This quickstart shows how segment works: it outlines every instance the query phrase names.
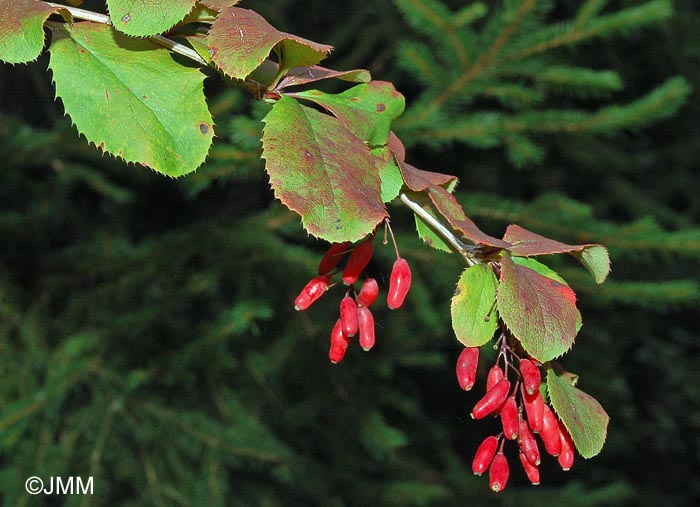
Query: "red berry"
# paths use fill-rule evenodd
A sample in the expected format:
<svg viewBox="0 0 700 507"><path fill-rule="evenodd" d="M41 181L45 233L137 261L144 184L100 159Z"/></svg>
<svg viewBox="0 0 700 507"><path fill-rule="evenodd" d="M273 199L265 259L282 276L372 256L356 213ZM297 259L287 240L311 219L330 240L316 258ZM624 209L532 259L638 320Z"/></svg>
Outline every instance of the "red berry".
<svg viewBox="0 0 700 507"><path fill-rule="evenodd" d="M340 243L333 243L324 256L321 261L318 268L319 275L323 275L327 274L335 268L341 259L344 253L348 251L351 243L349 242L344 242Z"/></svg>
<svg viewBox="0 0 700 507"><path fill-rule="evenodd" d="M511 395L506 401L501 408L500 415L503 428L504 434L507 439L514 440L518 437L519 429L519 415L515 395Z"/></svg>
<svg viewBox="0 0 700 507"><path fill-rule="evenodd" d="M324 294L328 289L330 279L324 275L312 278L302 290L295 300L295 310L300 311L306 310L308 308Z"/></svg>
<svg viewBox="0 0 700 507"><path fill-rule="evenodd" d="M482 475L489 467L496 452L498 445L498 438L494 436L489 436L482 442L476 452L472 465L473 473L478 476Z"/></svg>
<svg viewBox="0 0 700 507"><path fill-rule="evenodd" d="M331 341L329 353L329 359L333 364L340 362L344 356L348 346L348 338L343 334L341 320L338 319L331 333Z"/></svg>
<svg viewBox="0 0 700 507"><path fill-rule="evenodd" d="M477 402L470 414L473 419L481 419L499 410L508 396L510 388L510 383L506 378L502 378L492 389L488 390L482 399Z"/></svg>
<svg viewBox="0 0 700 507"><path fill-rule="evenodd" d="M476 379L476 375L479 355L479 347L466 347L460 354L457 361L456 372L459 385L463 390L468 391L472 388Z"/></svg>
<svg viewBox="0 0 700 507"><path fill-rule="evenodd" d="M350 255L342 274L342 280L345 285L352 285L358 280L359 276L371 259L372 253L372 241L370 239L357 245Z"/></svg>
<svg viewBox="0 0 700 507"><path fill-rule="evenodd" d="M559 422L561 446L561 452L558 457L558 462L564 471L568 471L572 466L574 461L575 449L571 436L561 422Z"/></svg>
<svg viewBox="0 0 700 507"><path fill-rule="evenodd" d="M528 461L537 467L540 463L540 455L536 440L528 424L525 420L521 420L519 426L520 431L518 438L518 444L521 450L525 455Z"/></svg>
<svg viewBox="0 0 700 507"><path fill-rule="evenodd" d="M544 445L547 452L551 455L556 457L560 455L562 447L558 419L552 410L548 405L544 405L543 410L543 425L539 435Z"/></svg>
<svg viewBox="0 0 700 507"><path fill-rule="evenodd" d="M538 467L529 462L527 458L521 450L519 453L519 458L528 478L533 485L540 485L540 476Z"/></svg>
<svg viewBox="0 0 700 507"><path fill-rule="evenodd" d="M491 389L499 381L504 377L504 373L502 369L498 365L494 365L489 371L487 377L487 383L486 387L487 391Z"/></svg>
<svg viewBox="0 0 700 507"><path fill-rule="evenodd" d="M357 310L358 321L359 325L359 342L361 347L364 351L368 351L375 345L375 329L373 316L369 308L365 307L359 307Z"/></svg>
<svg viewBox="0 0 700 507"><path fill-rule="evenodd" d="M372 305L376 299L378 295L379 290L378 285L375 279L371 278L367 278L363 283L362 287L356 299L358 307L368 307Z"/></svg>
<svg viewBox="0 0 700 507"><path fill-rule="evenodd" d="M390 309L397 309L401 307L410 288L412 276L408 263L404 258L400 258L395 261L393 266L390 278L389 291L387 297L387 304Z"/></svg>
<svg viewBox="0 0 700 507"><path fill-rule="evenodd" d="M351 337L357 334L359 327L357 312L357 306L354 300L350 296L346 296L341 300L340 307L340 318L342 325L342 330L346 337Z"/></svg>
<svg viewBox="0 0 700 507"><path fill-rule="evenodd" d="M527 417L528 423L534 433L539 433L542 429L543 425L544 405L544 401L539 390L538 390L532 395L527 394L523 388L522 392L524 405Z"/></svg>
<svg viewBox="0 0 700 507"><path fill-rule="evenodd" d="M505 489L509 476L509 466L507 460L502 451L494 457L489 470L489 477L490 479L489 484L491 489L495 492L499 492Z"/></svg>
<svg viewBox="0 0 700 507"><path fill-rule="evenodd" d="M538 390L541 383L541 376L540 369L536 366L528 359L522 359L519 364L525 390L529 395L533 395Z"/></svg>

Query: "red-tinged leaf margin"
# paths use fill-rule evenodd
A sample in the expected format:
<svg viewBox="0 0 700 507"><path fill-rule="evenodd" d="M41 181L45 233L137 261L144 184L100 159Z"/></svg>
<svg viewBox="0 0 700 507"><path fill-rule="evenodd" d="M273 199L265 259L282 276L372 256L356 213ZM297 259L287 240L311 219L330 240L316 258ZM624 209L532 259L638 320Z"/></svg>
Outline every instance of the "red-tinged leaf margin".
<svg viewBox="0 0 700 507"><path fill-rule="evenodd" d="M335 78L345 81L359 83L368 83L372 80L370 72L364 69L356 69L345 71L337 71L316 65L308 67L296 67L290 70L278 84L275 88L278 91L288 87L301 85L326 79Z"/></svg>
<svg viewBox="0 0 700 507"><path fill-rule="evenodd" d="M47 5L49 4L36 0L1 0L0 5L0 60L12 64L32 62L40 55L45 43L44 24L50 15L60 13L68 23L72 19L68 11L60 7Z"/></svg>
<svg viewBox="0 0 700 507"><path fill-rule="evenodd" d="M354 135L336 118L301 105L293 99L283 95L264 119L265 126L263 130L263 157L266 161L266 167L275 196L287 207L301 216L303 225L310 234L331 242L358 241L374 230L381 221L388 216L381 198L381 184L374 157L364 143Z"/></svg>
<svg viewBox="0 0 700 507"><path fill-rule="evenodd" d="M215 10L220 12L226 8L234 6L240 2L240 0L199 0L198 3Z"/></svg>
<svg viewBox="0 0 700 507"><path fill-rule="evenodd" d="M501 276L497 296L499 315L509 330L521 343L526 352L540 362L549 361L564 354L572 347L577 333L578 313L576 306L576 295L570 287L555 280L544 276L533 270L515 263L507 252L503 251L501 255Z"/></svg>
<svg viewBox="0 0 700 507"><path fill-rule="evenodd" d="M406 153L404 145L392 130L389 135L388 144L394 156L401 171L405 183L408 188L416 192L420 192L425 190L432 186L446 186L451 192L457 184L457 177L452 175L421 170L405 162L405 157Z"/></svg>
<svg viewBox="0 0 700 507"><path fill-rule="evenodd" d="M605 442L610 418L599 402L594 398L576 387L572 378L578 378L566 372L558 363L550 363L546 366L546 379L549 398L553 408L571 436L575 446L583 458L592 458L601 451Z"/></svg>
<svg viewBox="0 0 700 507"><path fill-rule="evenodd" d="M513 255L525 257L553 254L568 253L578 259L591 273L598 284L603 283L610 271L610 259L606 248L599 244L568 245L542 236L525 229L517 225L512 224L508 226L503 239L512 244L509 250Z"/></svg>
<svg viewBox="0 0 700 507"><path fill-rule="evenodd" d="M273 49L277 48L280 53L281 65L286 69L315 65L325 58L332 51L332 46L321 44L277 30L255 11L234 7L224 8L212 25L208 35L208 48L217 67L228 76L237 79L244 79L254 71L268 56Z"/></svg>

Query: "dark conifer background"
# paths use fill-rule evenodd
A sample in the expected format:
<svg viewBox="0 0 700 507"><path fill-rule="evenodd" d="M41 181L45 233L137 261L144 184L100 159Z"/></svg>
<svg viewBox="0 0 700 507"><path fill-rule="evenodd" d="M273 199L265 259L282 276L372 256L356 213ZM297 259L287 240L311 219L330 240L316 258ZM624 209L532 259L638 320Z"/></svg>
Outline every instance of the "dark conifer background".
<svg viewBox="0 0 700 507"><path fill-rule="evenodd" d="M580 377L580 386L600 400L612 417L604 452L564 473L551 458L543 461L541 487L530 487L513 455L511 479L504 494L491 494L486 479L473 477L469 467L476 447L497 423L475 423L467 416L483 384L467 395L458 389L453 369L459 350L449 322L449 301L461 267L459 259L419 244L411 214L399 204L389 208L403 253L413 266L415 282L404 310L377 309L377 346L368 354L354 346L339 366L327 362L328 334L336 317L336 301L322 300L306 313L293 312L293 298L314 272L325 245L306 236L296 217L274 200L259 158L260 119L268 107L212 78L207 83L218 136L207 163L194 174L175 181L114 160L79 139L51 89L46 56L27 66L0 65L0 504L10 506L353 506L692 506L700 502L700 367L698 342L700 283L700 100L700 7L692 0L543 1L515 0L484 2L489 13L458 11L468 4L455 0L248 0L241 5L261 12L276 28L337 47L327 65L337 69L365 67L406 94L409 110L395 127L410 147L409 160L422 168L460 175L458 197L471 217L495 236L512 222L563 241L606 243L613 257L613 274L603 286L595 286L575 263L563 258L550 262L575 288L585 323L572 352L561 361ZM26 477L94 476L95 494L90 497L30 497L23 491ZM483 55L483 68L436 109L430 104ZM377 242L371 272L380 280L389 276L394 250ZM447 10L462 13L467 32L429 24ZM579 43L560 47L559 42L579 22ZM529 59L521 56L539 42L553 47ZM87 0L83 7L99 9L101 2Z"/></svg>

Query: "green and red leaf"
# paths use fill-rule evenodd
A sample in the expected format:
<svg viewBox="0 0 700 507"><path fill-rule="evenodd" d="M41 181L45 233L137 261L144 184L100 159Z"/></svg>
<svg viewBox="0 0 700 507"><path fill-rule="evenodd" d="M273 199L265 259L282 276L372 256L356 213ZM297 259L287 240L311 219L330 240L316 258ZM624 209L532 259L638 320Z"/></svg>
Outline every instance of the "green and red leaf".
<svg viewBox="0 0 700 507"><path fill-rule="evenodd" d="M244 79L256 69L268 56L274 48L279 53L280 65L283 69L315 65L325 58L333 47L317 43L277 30L255 11L234 7L228 7L223 9L209 31L208 40L208 48L217 67L228 76L238 79Z"/></svg>
<svg viewBox="0 0 700 507"><path fill-rule="evenodd" d="M405 106L405 99L394 87L391 83L380 81L373 81L369 83L357 85L339 94L330 94L317 90L311 90L293 93L288 95L314 102L330 112L340 120L358 137L372 146L382 146L387 144L392 122L403 113Z"/></svg>
<svg viewBox="0 0 700 507"><path fill-rule="evenodd" d="M224 10L225 8L234 6L240 2L240 0L199 0L199 3L205 6L220 12Z"/></svg>
<svg viewBox="0 0 700 507"><path fill-rule="evenodd" d="M364 83L368 83L372 80L370 72L364 69L355 69L347 71L337 71L316 65L308 67L297 67L290 70L278 84L274 89L281 90L288 87L306 84L326 79L335 78L349 82Z"/></svg>
<svg viewBox="0 0 700 507"><path fill-rule="evenodd" d="M399 194L403 185L403 180L399 169L388 147L386 146L371 148L371 152L376 158L375 163L377 167L381 181L381 197L383 202L387 203L395 199Z"/></svg>
<svg viewBox="0 0 700 507"><path fill-rule="evenodd" d="M525 257L563 253L569 253L578 259L591 273L599 284L605 280L610 270L610 260L606 248L598 244L568 245L542 236L527 230L517 225L510 225L507 229L503 239L513 245L509 249L513 255Z"/></svg>
<svg viewBox="0 0 700 507"><path fill-rule="evenodd" d="M389 134L388 145L395 157L407 187L415 192L421 192L432 186L444 186L451 192L458 182L455 176L446 174L421 170L405 162L405 148L403 144L393 131Z"/></svg>
<svg viewBox="0 0 700 507"><path fill-rule="evenodd" d="M10 63L25 63L35 60L42 51L45 41L44 24L50 15L59 12L65 16L70 16L64 9L36 0L3 0L0 4L0 60Z"/></svg>
<svg viewBox="0 0 700 507"><path fill-rule="evenodd" d="M560 365L554 363L546 366L546 379L549 396L552 406L571 436L575 446L583 458L591 458L600 452L606 440L609 416L597 400L575 386L574 376L563 370Z"/></svg>
<svg viewBox="0 0 700 507"><path fill-rule="evenodd" d="M576 305L576 296L572 289L565 284L541 274L534 270L514 262L505 250L501 255L501 277L497 298L500 317L512 333L521 343L526 352L539 361L544 362L551 360L567 352L574 343L579 319L579 315Z"/></svg>
<svg viewBox="0 0 700 507"><path fill-rule="evenodd" d="M106 25L88 22L81 22L56 28L50 51L51 55L49 66L52 72L57 94L80 133L102 150L130 162L138 163L170 176L179 176L195 170L205 160L213 138L213 124L203 92L204 75L198 70L180 65L173 60L169 51L149 41L126 36ZM76 79L76 69L80 69L80 79Z"/></svg>
<svg viewBox="0 0 700 507"><path fill-rule="evenodd" d="M456 290L451 302L451 313L453 329L458 340L467 347L478 347L487 343L492 339L498 324L498 314L495 308L497 280L492 270L484 264L477 264L465 269L458 282Z"/></svg>
<svg viewBox="0 0 700 507"><path fill-rule="evenodd" d="M196 0L107 0L110 18L114 27L118 30L131 36L140 37L145 37L163 33L171 29L189 13L195 5Z"/></svg>
<svg viewBox="0 0 700 507"><path fill-rule="evenodd" d="M301 105L293 99L283 95L264 119L265 127L263 133L263 156L275 196L286 206L300 215L304 226L310 234L332 242L357 241L369 234L387 215L381 196L381 183L374 157L367 146L351 132L336 118Z"/></svg>

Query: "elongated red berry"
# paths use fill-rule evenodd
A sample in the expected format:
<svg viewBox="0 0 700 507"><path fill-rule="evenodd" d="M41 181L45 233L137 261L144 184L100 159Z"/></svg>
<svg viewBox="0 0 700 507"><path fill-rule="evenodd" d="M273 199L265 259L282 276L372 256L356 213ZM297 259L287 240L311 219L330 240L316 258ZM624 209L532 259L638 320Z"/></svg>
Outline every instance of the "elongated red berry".
<svg viewBox="0 0 700 507"><path fill-rule="evenodd" d="M351 285L355 283L364 269L366 268L372 256L372 242L371 239L362 242L357 245L350 255L342 274L342 280L345 285Z"/></svg>
<svg viewBox="0 0 700 507"><path fill-rule="evenodd" d="M559 422L561 446L561 452L558 457L558 461L563 470L566 471L570 470L573 465L575 453L575 448L570 435L561 422Z"/></svg>
<svg viewBox="0 0 700 507"><path fill-rule="evenodd" d="M368 351L375 345L375 328L373 316L369 308L364 306L358 308L357 312L359 328L359 342L361 347L364 351Z"/></svg>
<svg viewBox="0 0 700 507"><path fill-rule="evenodd" d="M348 295L341 300L340 307L340 318L342 325L342 330L346 337L351 337L357 334L359 327L357 312L357 306L353 298Z"/></svg>
<svg viewBox="0 0 700 507"><path fill-rule="evenodd" d="M378 285L376 280L372 278L367 278L364 282L358 295L356 299L358 307L368 307L372 305L376 299L378 295L379 291Z"/></svg>
<svg viewBox="0 0 700 507"><path fill-rule="evenodd" d="M509 466L506 458L502 451L497 453L494 457L489 470L489 487L495 492L500 492L505 489L509 476Z"/></svg>
<svg viewBox="0 0 700 507"><path fill-rule="evenodd" d="M329 356L330 361L335 364L342 360L348 347L348 338L343 334L341 320L338 319L331 333L331 338Z"/></svg>
<svg viewBox="0 0 700 507"><path fill-rule="evenodd" d="M456 373L459 385L463 390L468 391L472 388L475 382L478 364L479 352L479 347L467 347L459 355L456 366Z"/></svg>
<svg viewBox="0 0 700 507"><path fill-rule="evenodd" d="M295 300L295 310L300 311L306 310L308 308L324 294L328 289L330 281L329 277L323 275L311 279L302 290Z"/></svg>
<svg viewBox="0 0 700 507"><path fill-rule="evenodd" d="M523 388L521 392L523 396L523 403L526 412L528 423L534 433L539 433L542 429L543 425L544 407L544 401L540 392L539 388L533 395L529 395Z"/></svg>
<svg viewBox="0 0 700 507"><path fill-rule="evenodd" d="M540 463L540 455L536 440L526 420L521 420L519 427L520 430L518 438L518 444L520 449L525 455L528 461L537 467Z"/></svg>
<svg viewBox="0 0 700 507"><path fill-rule="evenodd" d="M529 462L527 458L523 452L519 450L519 458L525 472L532 485L540 485L540 476L538 467Z"/></svg>
<svg viewBox="0 0 700 507"><path fill-rule="evenodd" d="M320 262L318 269L319 275L325 275L332 271L337 265L341 259L344 253L348 251L351 244L350 242L343 242L341 243L333 243Z"/></svg>
<svg viewBox="0 0 700 507"><path fill-rule="evenodd" d="M480 476L488 469L497 450L498 444L498 438L494 436L489 436L482 442L476 452L472 465L472 470L475 475Z"/></svg>
<svg viewBox="0 0 700 507"><path fill-rule="evenodd" d="M504 377L504 373L502 369L498 365L494 365L489 371L487 376L487 380L486 389L487 391L491 389L499 381Z"/></svg>
<svg viewBox="0 0 700 507"><path fill-rule="evenodd" d="M519 364L523 382L523 385L527 394L533 395L538 390L541 383L541 376L540 369L536 366L528 359L522 359Z"/></svg>
<svg viewBox="0 0 700 507"><path fill-rule="evenodd" d="M556 457L560 455L562 447L558 419L552 410L548 405L544 405L543 410L543 425L539 435L543 443L548 454Z"/></svg>
<svg viewBox="0 0 700 507"><path fill-rule="evenodd" d="M407 261L403 258L399 258L394 263L390 278L389 291L387 297L387 304L390 309L398 309L403 303L410 288L412 276L410 268Z"/></svg>
<svg viewBox="0 0 700 507"><path fill-rule="evenodd" d="M505 378L503 378L484 395L476 404L472 410L470 416L474 419L481 419L499 410L508 396L510 388L510 382Z"/></svg>
<svg viewBox="0 0 700 507"><path fill-rule="evenodd" d="M519 416L517 404L515 397L515 395L511 395L505 402L502 407L500 413L501 420L505 438L512 440L517 439L519 431Z"/></svg>

